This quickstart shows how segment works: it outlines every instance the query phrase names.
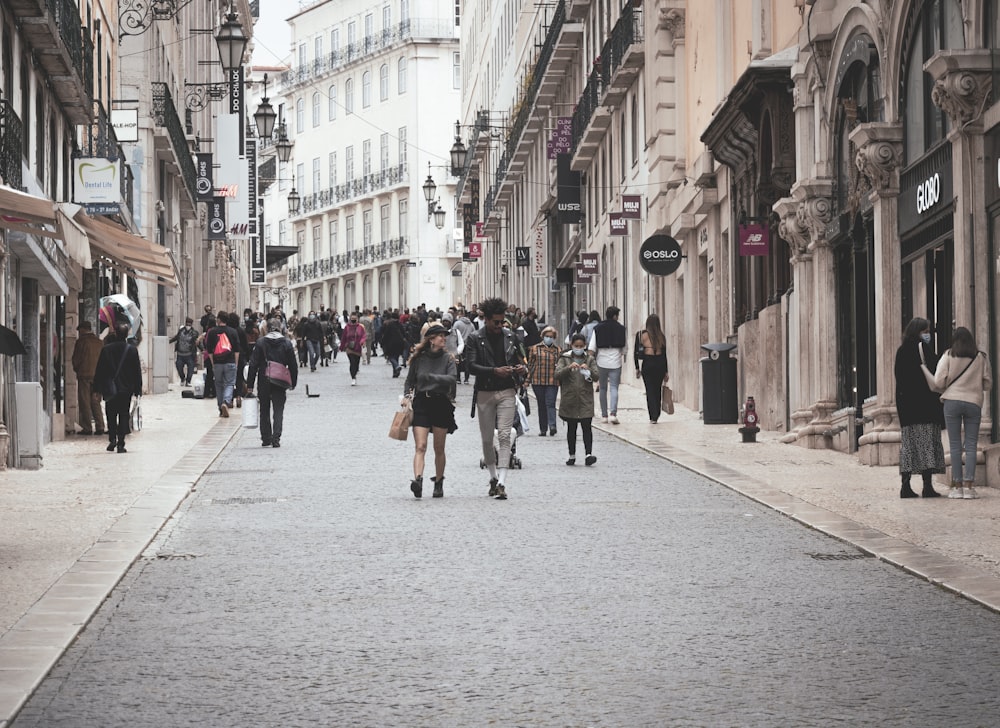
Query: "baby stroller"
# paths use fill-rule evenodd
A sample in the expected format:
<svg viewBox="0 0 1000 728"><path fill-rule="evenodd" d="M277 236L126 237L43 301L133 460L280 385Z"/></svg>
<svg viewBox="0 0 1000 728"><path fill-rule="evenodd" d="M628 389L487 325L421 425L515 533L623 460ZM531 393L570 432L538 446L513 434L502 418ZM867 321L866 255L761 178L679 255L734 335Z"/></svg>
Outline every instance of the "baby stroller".
<svg viewBox="0 0 1000 728"><path fill-rule="evenodd" d="M516 444L519 437L527 432L529 428L526 405L524 401L527 397L523 388L516 399L517 411L514 420L514 425L511 432L511 448L510 459L507 465L508 469L522 469L522 461L516 454ZM494 449L495 459L500 467L499 458L498 430L494 430ZM480 468L485 470L486 466L485 458L480 458Z"/></svg>

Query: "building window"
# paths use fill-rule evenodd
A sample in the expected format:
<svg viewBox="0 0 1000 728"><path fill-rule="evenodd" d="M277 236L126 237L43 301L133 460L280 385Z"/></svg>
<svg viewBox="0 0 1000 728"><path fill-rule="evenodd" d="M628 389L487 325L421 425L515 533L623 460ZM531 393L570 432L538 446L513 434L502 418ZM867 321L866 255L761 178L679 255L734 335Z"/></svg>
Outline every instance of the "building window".
<svg viewBox="0 0 1000 728"><path fill-rule="evenodd" d="M633 166L638 163L639 155L639 119L637 98L637 94L633 95L631 107L631 148L632 156L631 161Z"/></svg>
<svg viewBox="0 0 1000 728"><path fill-rule="evenodd" d="M363 245L366 247L372 245L373 223L373 212L371 208L363 210Z"/></svg>
<svg viewBox="0 0 1000 728"><path fill-rule="evenodd" d="M279 245L283 246L287 245L289 238L289 220L285 219L279 221L279 239L278 241Z"/></svg>
<svg viewBox="0 0 1000 728"><path fill-rule="evenodd" d="M351 20L348 24L348 31L347 38L349 54L356 52L354 46L356 42L356 22Z"/></svg>
<svg viewBox="0 0 1000 728"><path fill-rule="evenodd" d="M383 204L380 208L380 242L386 242L390 237L389 221L390 219L390 204Z"/></svg>
<svg viewBox="0 0 1000 728"><path fill-rule="evenodd" d="M288 177L289 175L287 162L281 162L278 166L278 188L281 193L288 190Z"/></svg>
<svg viewBox="0 0 1000 728"><path fill-rule="evenodd" d="M305 100L301 98L296 101L296 133L303 133L305 128Z"/></svg>
<svg viewBox="0 0 1000 728"><path fill-rule="evenodd" d="M408 198L401 198L398 204L398 222L399 226L398 233L398 237L405 238L408 230Z"/></svg>
<svg viewBox="0 0 1000 728"><path fill-rule="evenodd" d="M354 90L353 79L347 79L345 82L345 110L346 114L352 114L354 110L353 88Z"/></svg>
<svg viewBox="0 0 1000 728"><path fill-rule="evenodd" d="M305 188L304 183L304 170L305 168L304 163L298 163L296 169L296 187L300 192L304 192Z"/></svg>
<svg viewBox="0 0 1000 728"><path fill-rule="evenodd" d="M318 127L320 123L321 113L321 96L318 92L314 92L312 99L312 127Z"/></svg>
<svg viewBox="0 0 1000 728"><path fill-rule="evenodd" d="M347 182L352 182L354 178L354 151L353 146L347 146L345 153L345 167L346 165L345 173Z"/></svg>
<svg viewBox="0 0 1000 728"><path fill-rule="evenodd" d="M328 162L329 187L332 189L336 188L337 184L337 152L330 152Z"/></svg>
<svg viewBox="0 0 1000 728"><path fill-rule="evenodd" d="M453 52L453 89L460 90L462 77L461 70L461 57L459 52Z"/></svg>
<svg viewBox="0 0 1000 728"><path fill-rule="evenodd" d="M407 62L405 57L399 59L398 64L398 74L397 87L399 95L405 94L407 89Z"/></svg>
<svg viewBox="0 0 1000 728"><path fill-rule="evenodd" d="M409 21L409 0L400 0L400 16L401 22L405 23Z"/></svg>
<svg viewBox="0 0 1000 728"><path fill-rule="evenodd" d="M627 139L626 118L626 113L623 109L620 115L620 128L619 147L621 178L623 182L626 177L628 156L625 141Z"/></svg>
<svg viewBox="0 0 1000 728"><path fill-rule="evenodd" d="M398 137L398 162L400 166L406 166L408 157L407 136L407 129L405 126L399 128Z"/></svg>
<svg viewBox="0 0 1000 728"><path fill-rule="evenodd" d="M387 64L383 64L380 68L380 101L387 101L389 94L389 69Z"/></svg>
<svg viewBox="0 0 1000 728"><path fill-rule="evenodd" d="M386 34L391 30L391 6L387 4L383 7L382 16L382 23L383 33Z"/></svg>
<svg viewBox="0 0 1000 728"><path fill-rule="evenodd" d="M390 166L389 157L389 133L383 133L380 137L380 170L385 171Z"/></svg>
<svg viewBox="0 0 1000 728"><path fill-rule="evenodd" d="M264 225L264 239L265 245L270 245L274 244L271 236L272 234L272 224L269 223Z"/></svg>
<svg viewBox="0 0 1000 728"><path fill-rule="evenodd" d="M339 28L331 29L330 40L331 50L331 54L335 54L339 51L340 41L340 32Z"/></svg>
<svg viewBox="0 0 1000 728"><path fill-rule="evenodd" d="M374 18L372 13L367 13L364 18L365 40L366 50L370 47L373 41L374 29Z"/></svg>
<svg viewBox="0 0 1000 728"><path fill-rule="evenodd" d="M307 49L305 44L300 44L298 48L299 56L299 66L303 68L307 65Z"/></svg>
<svg viewBox="0 0 1000 728"><path fill-rule="evenodd" d="M368 108L371 104L371 88L372 84L370 71L365 71L362 76L362 104L363 108Z"/></svg>
<svg viewBox="0 0 1000 728"><path fill-rule="evenodd" d="M368 177L371 173L371 139L367 139L363 141L363 158L362 162L363 166L362 173L363 177Z"/></svg>
<svg viewBox="0 0 1000 728"><path fill-rule="evenodd" d="M317 157L312 160L313 187L311 192L315 193L318 192L322 189L321 180L321 159Z"/></svg>
<svg viewBox="0 0 1000 728"><path fill-rule="evenodd" d="M321 225L317 224L312 227L312 252L313 260L316 261L320 260L322 256L322 242Z"/></svg>
<svg viewBox="0 0 1000 728"><path fill-rule="evenodd" d="M354 250L354 215L347 215L345 219L345 237L346 249L348 252Z"/></svg>
<svg viewBox="0 0 1000 728"><path fill-rule="evenodd" d="M329 236L330 255L336 255L338 251L338 219L335 215L329 222L328 228Z"/></svg>
<svg viewBox="0 0 1000 728"><path fill-rule="evenodd" d="M328 90L328 119L331 121L337 119L337 106L338 102L337 85L331 85Z"/></svg>
<svg viewBox="0 0 1000 728"><path fill-rule="evenodd" d="M321 61L323 54L323 36L316 36L314 43L314 57L316 61Z"/></svg>
<svg viewBox="0 0 1000 728"><path fill-rule="evenodd" d="M303 228L296 231L296 245L299 254L303 254L305 251L305 236L306 232L304 228Z"/></svg>

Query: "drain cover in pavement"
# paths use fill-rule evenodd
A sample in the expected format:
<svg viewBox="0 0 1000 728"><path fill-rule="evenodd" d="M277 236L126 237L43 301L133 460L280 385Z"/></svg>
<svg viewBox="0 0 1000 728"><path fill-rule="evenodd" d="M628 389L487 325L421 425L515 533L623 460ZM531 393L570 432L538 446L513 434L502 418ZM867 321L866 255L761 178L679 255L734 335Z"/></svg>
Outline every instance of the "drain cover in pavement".
<svg viewBox="0 0 1000 728"><path fill-rule="evenodd" d="M208 502L209 505L241 505L267 503L276 503L283 499L279 499L275 497L235 497L223 499L210 499Z"/></svg>
<svg viewBox="0 0 1000 728"><path fill-rule="evenodd" d="M842 561L855 560L869 558L875 558L871 555L858 552L860 553L807 553L807 555L814 559L824 561Z"/></svg>

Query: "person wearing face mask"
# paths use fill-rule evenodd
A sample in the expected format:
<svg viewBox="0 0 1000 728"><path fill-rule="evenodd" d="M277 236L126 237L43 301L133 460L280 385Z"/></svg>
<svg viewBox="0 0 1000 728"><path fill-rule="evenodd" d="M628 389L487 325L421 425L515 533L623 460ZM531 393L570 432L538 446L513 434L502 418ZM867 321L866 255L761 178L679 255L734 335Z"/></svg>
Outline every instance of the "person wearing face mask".
<svg viewBox="0 0 1000 728"><path fill-rule="evenodd" d="M528 373L526 384L530 384L536 397L536 406L539 424L539 436L555 436L557 432L557 423L556 402L558 390L558 382L555 377L556 366L562 351L556 342L558 337L555 327L547 326L541 331L541 341L528 349Z"/></svg>
<svg viewBox="0 0 1000 728"><path fill-rule="evenodd" d="M945 472L945 461L941 435L945 422L939 394L931 390L921 367L923 363L933 372L938 362L931 343L930 323L927 319L916 317L905 328L902 343L895 355L894 369L896 385L895 396L901 431L901 443L899 465L901 480L900 498L918 498L910 484L912 473L920 473L923 484L922 496L926 498L940 496L932 487L932 474Z"/></svg>
<svg viewBox="0 0 1000 728"><path fill-rule="evenodd" d="M571 348L559 358L556 366L555 377L562 391L559 407L559 416L566 422L569 457L565 464L572 466L576 464L576 438L578 424L582 430L582 435L585 451L585 465L592 466L598 459L592 454L593 444L593 434L592 423L594 412L594 395L593 382L599 380L600 372L596 359L587 349L587 340L583 334L574 334L571 339Z"/></svg>
<svg viewBox="0 0 1000 728"><path fill-rule="evenodd" d="M350 314L349 321L344 330L341 340L340 350L346 353L349 361L352 387L357 384L357 377L360 367L360 363L365 350L366 334L364 326L360 324L358 314L355 312Z"/></svg>
<svg viewBox="0 0 1000 728"><path fill-rule="evenodd" d="M309 364L311 372L315 372L322 351L323 335L323 329L321 324L315 311L310 311L307 318L301 328L307 351Z"/></svg>
<svg viewBox="0 0 1000 728"><path fill-rule="evenodd" d="M175 364L182 386L190 386L192 377L196 369L196 360L198 333L193 327L193 321L192 317L187 317L184 326L180 328L176 334L168 340L168 343L175 343Z"/></svg>

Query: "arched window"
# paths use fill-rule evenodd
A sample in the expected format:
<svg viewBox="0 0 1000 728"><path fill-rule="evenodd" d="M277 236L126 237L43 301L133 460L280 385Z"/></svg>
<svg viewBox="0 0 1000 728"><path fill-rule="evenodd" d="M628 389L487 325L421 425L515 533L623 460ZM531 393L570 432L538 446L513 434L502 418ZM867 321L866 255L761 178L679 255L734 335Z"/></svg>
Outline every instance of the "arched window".
<svg viewBox="0 0 1000 728"><path fill-rule="evenodd" d="M330 85L328 92L328 119L332 121L336 119L337 115L337 108L338 102L337 89L337 85Z"/></svg>
<svg viewBox="0 0 1000 728"><path fill-rule="evenodd" d="M387 101L389 93L389 69L387 64L383 64L380 68L380 101Z"/></svg>
<svg viewBox="0 0 1000 728"><path fill-rule="evenodd" d="M372 80L370 71L365 71L362 76L362 104L363 108L369 108L371 104L371 100Z"/></svg>
<svg viewBox="0 0 1000 728"><path fill-rule="evenodd" d="M321 116L321 96L318 92L314 92L312 99L312 127L319 127Z"/></svg>
<svg viewBox="0 0 1000 728"><path fill-rule="evenodd" d="M305 124L305 100L301 98L296 101L296 130L298 134L304 132Z"/></svg>
<svg viewBox="0 0 1000 728"><path fill-rule="evenodd" d="M345 114L353 114L354 110L353 89L353 79L347 79L345 82Z"/></svg>
<svg viewBox="0 0 1000 728"><path fill-rule="evenodd" d="M956 0L926 0L910 21L905 54L905 72L902 79L901 116L904 120L904 165L910 165L946 137L949 129L948 117L930 100L934 81L923 69L923 64L941 49L961 49L965 47L961 8Z"/></svg>
<svg viewBox="0 0 1000 728"><path fill-rule="evenodd" d="M398 64L398 77L397 86L399 94L405 94L407 87L407 75L406 77L407 67L406 58L404 57L399 59Z"/></svg>

